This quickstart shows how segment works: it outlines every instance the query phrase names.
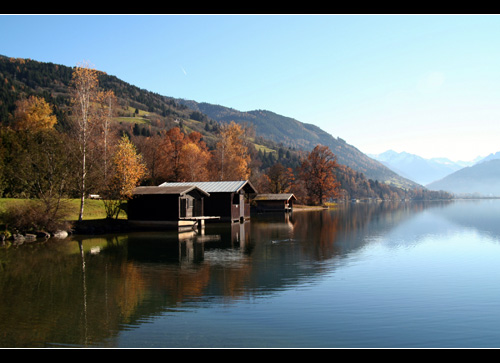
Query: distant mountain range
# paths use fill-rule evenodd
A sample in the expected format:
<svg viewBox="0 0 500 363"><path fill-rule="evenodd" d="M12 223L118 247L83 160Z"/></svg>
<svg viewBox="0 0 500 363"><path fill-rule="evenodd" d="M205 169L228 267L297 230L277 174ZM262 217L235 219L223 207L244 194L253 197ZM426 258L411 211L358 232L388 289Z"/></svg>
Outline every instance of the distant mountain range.
<svg viewBox="0 0 500 363"><path fill-rule="evenodd" d="M400 153L390 150L381 154L369 156L379 161L400 175L421 184L426 186L429 190L444 190L459 195L500 196L500 152L495 153L483 158L478 158L470 162L462 161L455 162L445 158L440 158L426 159L416 155L404 152Z"/></svg>
<svg viewBox="0 0 500 363"><path fill-rule="evenodd" d="M433 190L444 190L459 195L500 196L500 159L489 159L485 161L481 161L472 166L461 169L449 175L438 181L429 184L427 187Z"/></svg>
<svg viewBox="0 0 500 363"><path fill-rule="evenodd" d="M476 163L480 163L492 160L499 159L500 159L500 152L495 152L497 153L493 153L488 156L481 159L476 161Z"/></svg>
<svg viewBox="0 0 500 363"><path fill-rule="evenodd" d="M473 162L455 162L445 158L436 158L428 159L412 154L405 152L400 152L400 153L390 150L377 155L369 155L374 159L379 161L395 172L404 177L414 181L422 185L426 185L437 180L441 179L450 174L465 167L473 164Z"/></svg>

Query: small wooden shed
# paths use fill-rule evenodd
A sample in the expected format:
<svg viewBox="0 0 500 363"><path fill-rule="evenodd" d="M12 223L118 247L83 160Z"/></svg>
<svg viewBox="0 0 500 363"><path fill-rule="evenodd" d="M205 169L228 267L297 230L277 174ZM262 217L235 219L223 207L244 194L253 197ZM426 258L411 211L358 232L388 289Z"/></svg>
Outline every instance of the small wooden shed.
<svg viewBox="0 0 500 363"><path fill-rule="evenodd" d="M170 228L174 227L180 230L192 229L196 228L198 222L207 218L204 213L204 199L210 196L207 192L195 186L153 186L149 187L137 187L134 191L133 196L128 202L127 209L128 219L130 223L137 226L152 227Z"/></svg>
<svg viewBox="0 0 500 363"><path fill-rule="evenodd" d="M206 182L188 182L166 183L159 185L164 186L176 187L195 186L209 193L209 196L204 199L205 214L212 216L219 216L221 221L241 222L250 218L250 199L258 192L248 180L243 181L228 181Z"/></svg>
<svg viewBox="0 0 500 363"><path fill-rule="evenodd" d="M296 199L293 193L286 193L282 194L259 194L253 199L253 203L257 212L289 212L293 211L293 204Z"/></svg>

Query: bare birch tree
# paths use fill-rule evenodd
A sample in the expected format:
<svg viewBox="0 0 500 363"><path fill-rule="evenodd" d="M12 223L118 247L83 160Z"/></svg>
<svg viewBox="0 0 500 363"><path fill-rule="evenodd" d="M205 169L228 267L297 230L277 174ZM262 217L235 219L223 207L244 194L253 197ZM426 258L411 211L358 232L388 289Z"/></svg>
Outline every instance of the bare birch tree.
<svg viewBox="0 0 500 363"><path fill-rule="evenodd" d="M79 221L83 219L85 196L87 192L86 183L88 172L88 159L89 147L93 130L97 122L97 118L96 102L99 94L98 85L98 72L94 69L90 67L88 63L84 62L76 67L73 73L72 84L72 100L74 116L74 122L76 134L79 145L80 170L79 181L79 191L81 203L80 202Z"/></svg>

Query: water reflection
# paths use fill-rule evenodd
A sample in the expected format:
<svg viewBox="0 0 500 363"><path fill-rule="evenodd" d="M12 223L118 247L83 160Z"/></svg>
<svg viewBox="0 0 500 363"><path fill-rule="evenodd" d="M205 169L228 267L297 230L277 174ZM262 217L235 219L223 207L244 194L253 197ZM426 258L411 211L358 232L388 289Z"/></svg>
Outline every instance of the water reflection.
<svg viewBox="0 0 500 363"><path fill-rule="evenodd" d="M450 223L462 225L484 231L498 238L500 231L496 219L499 214L484 212L484 204L459 203L423 203L364 203L342 206L335 210L256 215L250 222L234 224L208 224L203 231L179 234L171 232L154 232L94 237L76 237L63 241L48 241L0 251L0 347L87 346L116 346L119 333L166 314L179 314L188 309L210 306L220 303L226 304L252 298L262 298L303 284L313 284L326 273L330 273L375 241L390 234L401 234L400 238L390 240L402 242L410 234L426 233L420 223L414 224L420 217L432 222L439 215ZM494 212L500 207L500 203L493 203Z"/></svg>

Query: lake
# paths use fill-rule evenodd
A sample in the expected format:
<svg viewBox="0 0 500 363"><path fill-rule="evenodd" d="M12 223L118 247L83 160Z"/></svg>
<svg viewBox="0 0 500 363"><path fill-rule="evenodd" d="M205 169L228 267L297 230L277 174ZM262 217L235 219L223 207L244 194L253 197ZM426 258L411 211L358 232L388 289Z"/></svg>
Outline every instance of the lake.
<svg viewBox="0 0 500 363"><path fill-rule="evenodd" d="M500 200L443 202L353 203L329 210L253 216L250 222L234 224L212 223L197 233L154 232L96 236L74 236L0 249L0 347L101 348L365 348L500 347Z"/></svg>

